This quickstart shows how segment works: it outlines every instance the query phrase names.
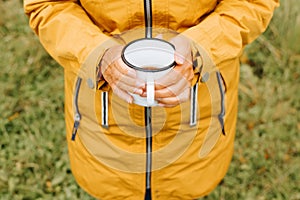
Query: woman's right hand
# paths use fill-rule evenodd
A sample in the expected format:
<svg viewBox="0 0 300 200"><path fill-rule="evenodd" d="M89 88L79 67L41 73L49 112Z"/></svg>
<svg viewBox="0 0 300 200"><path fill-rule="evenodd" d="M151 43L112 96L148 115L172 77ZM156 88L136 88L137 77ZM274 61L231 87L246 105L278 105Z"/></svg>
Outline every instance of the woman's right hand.
<svg viewBox="0 0 300 200"><path fill-rule="evenodd" d="M129 103L133 103L133 97L129 93L141 95L145 89L145 81L141 80L136 77L136 71L126 65L123 61L121 57L121 53L124 46L116 46L107 50L104 55L101 62L101 72L104 78L110 86L115 94L125 101Z"/></svg>

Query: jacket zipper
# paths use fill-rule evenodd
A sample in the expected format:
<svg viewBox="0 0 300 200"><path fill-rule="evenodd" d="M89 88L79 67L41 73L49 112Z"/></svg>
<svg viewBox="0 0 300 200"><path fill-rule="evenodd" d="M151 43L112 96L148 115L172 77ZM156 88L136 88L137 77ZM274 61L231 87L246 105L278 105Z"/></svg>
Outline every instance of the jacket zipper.
<svg viewBox="0 0 300 200"><path fill-rule="evenodd" d="M145 35L146 38L152 38L152 1L150 0L144 0L144 10L145 26L146 30Z"/></svg>
<svg viewBox="0 0 300 200"><path fill-rule="evenodd" d="M146 136L146 188L145 199L151 199L151 179L152 161L152 128L151 115L152 115L151 111L151 107L145 107L145 118ZM147 197L149 198L146 198Z"/></svg>
<svg viewBox="0 0 300 200"><path fill-rule="evenodd" d="M151 115L152 115L151 111L151 107L145 107L145 112L144 110L145 116L146 137L146 184L145 199L151 199L151 180L152 160L152 130ZM152 38L152 1L150 0L144 0L144 8L145 30L145 37L148 38Z"/></svg>
<svg viewBox="0 0 300 200"><path fill-rule="evenodd" d="M75 87L75 91L73 99L73 103L75 108L74 121L73 129L72 132L72 136L71 138L74 142L77 133L77 129L78 130L81 118L81 116L79 110L78 101L79 91L82 79L78 77L76 83Z"/></svg>

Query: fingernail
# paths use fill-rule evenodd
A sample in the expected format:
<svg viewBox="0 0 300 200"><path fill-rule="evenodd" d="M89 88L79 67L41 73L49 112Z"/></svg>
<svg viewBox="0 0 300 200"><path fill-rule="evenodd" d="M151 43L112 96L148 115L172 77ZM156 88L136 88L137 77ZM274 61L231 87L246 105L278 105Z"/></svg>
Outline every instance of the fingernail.
<svg viewBox="0 0 300 200"><path fill-rule="evenodd" d="M176 55L176 62L179 64L183 64L184 62L184 58L182 56Z"/></svg>
<svg viewBox="0 0 300 200"><path fill-rule="evenodd" d="M141 89L137 89L133 92L136 94L142 95L143 94L143 90Z"/></svg>
<svg viewBox="0 0 300 200"><path fill-rule="evenodd" d="M130 105L131 104L133 103L133 99L132 98L128 98L127 101Z"/></svg>

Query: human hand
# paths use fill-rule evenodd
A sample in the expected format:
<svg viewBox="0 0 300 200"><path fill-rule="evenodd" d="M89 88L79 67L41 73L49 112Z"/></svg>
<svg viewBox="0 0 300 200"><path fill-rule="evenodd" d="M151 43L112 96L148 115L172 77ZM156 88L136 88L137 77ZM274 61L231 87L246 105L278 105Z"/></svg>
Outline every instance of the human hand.
<svg viewBox="0 0 300 200"><path fill-rule="evenodd" d="M191 48L190 44L188 40L182 36L178 35L169 41L175 46L176 53L175 51L175 58L176 66L165 76L155 82L155 98L158 102L160 106L168 107L172 107L177 105L188 100L190 96L190 89L192 81L194 75L192 63L192 59Z"/></svg>
<svg viewBox="0 0 300 200"><path fill-rule="evenodd" d="M129 103L133 103L133 97L128 93L132 93L141 95L145 89L145 83L141 80L136 77L136 71L125 64L121 58L121 53L124 46L116 46L107 50L104 55L101 62L101 72L104 78L108 83L111 87L114 93L122 99Z"/></svg>

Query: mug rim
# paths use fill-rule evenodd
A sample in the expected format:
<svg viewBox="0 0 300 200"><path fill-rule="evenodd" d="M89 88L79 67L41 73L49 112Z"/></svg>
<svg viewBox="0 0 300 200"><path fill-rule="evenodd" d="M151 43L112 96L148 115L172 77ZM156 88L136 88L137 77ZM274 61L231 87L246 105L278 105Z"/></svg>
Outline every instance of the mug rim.
<svg viewBox="0 0 300 200"><path fill-rule="evenodd" d="M166 66L161 68L155 69L147 69L140 67L137 66L132 64L127 61L124 54L127 47L134 43L144 40L155 40L166 43L171 46L174 50L175 53L175 46L169 42L158 38L140 38L142 39L137 39L130 42L122 49L121 57L124 63L128 66L136 70L146 72L158 72L166 70L176 65L175 59L173 62Z"/></svg>

